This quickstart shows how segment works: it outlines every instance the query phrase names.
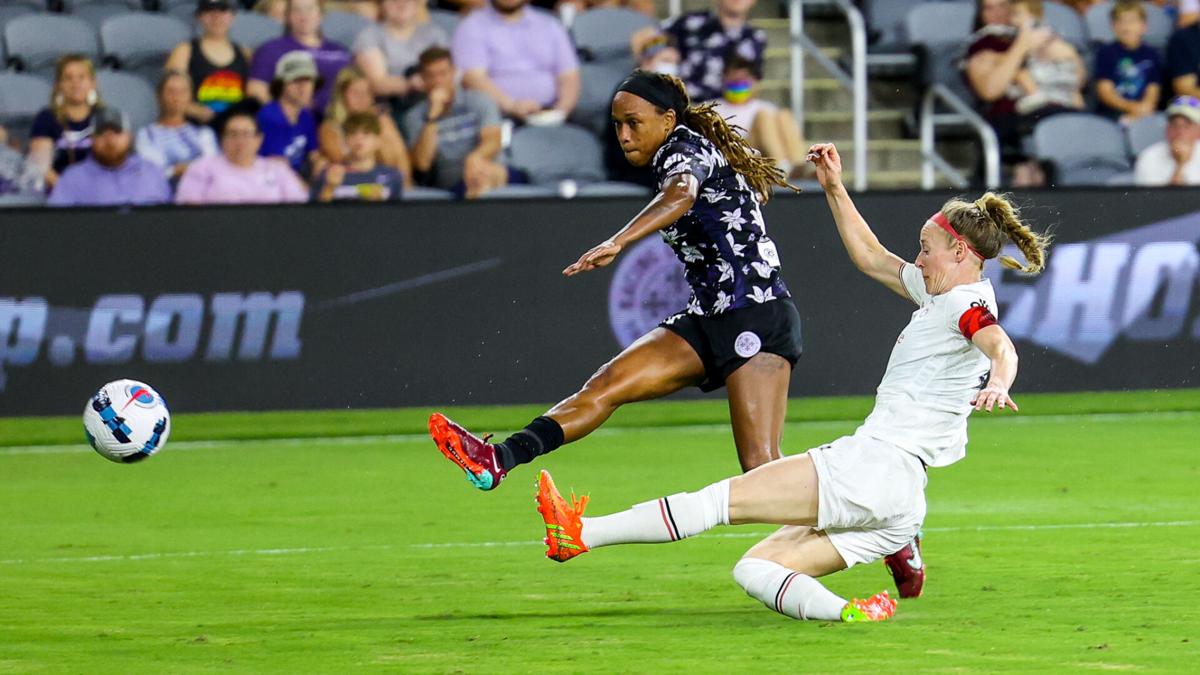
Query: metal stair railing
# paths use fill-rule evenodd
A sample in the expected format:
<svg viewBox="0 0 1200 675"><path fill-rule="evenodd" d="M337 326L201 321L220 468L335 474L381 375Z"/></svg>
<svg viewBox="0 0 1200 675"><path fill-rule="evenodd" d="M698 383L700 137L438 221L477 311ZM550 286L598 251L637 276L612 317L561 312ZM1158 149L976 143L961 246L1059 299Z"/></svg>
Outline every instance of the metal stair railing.
<svg viewBox="0 0 1200 675"><path fill-rule="evenodd" d="M951 125L959 127L965 124L973 129L979 136L984 154L985 187L991 189L1000 187L1001 160L998 137L990 124L949 88L942 84L935 83L927 89L922 99L920 122L920 144L922 160L922 188L929 191L935 187L936 172L940 172L958 189L968 188L971 180L937 153L935 146L938 127ZM939 103L949 108L952 112L936 112Z"/></svg>

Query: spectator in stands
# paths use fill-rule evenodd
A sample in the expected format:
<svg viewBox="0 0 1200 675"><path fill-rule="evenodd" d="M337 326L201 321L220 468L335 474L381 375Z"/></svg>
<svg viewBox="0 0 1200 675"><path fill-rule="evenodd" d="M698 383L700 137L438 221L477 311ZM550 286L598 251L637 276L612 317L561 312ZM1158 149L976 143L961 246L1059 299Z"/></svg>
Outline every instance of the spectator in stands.
<svg viewBox="0 0 1200 675"><path fill-rule="evenodd" d="M236 108L227 113L220 133L222 154L202 158L192 163L185 172L177 188L175 200L178 204L279 203L286 202L306 202L309 193L299 178L286 163L277 159L259 157L258 151L263 139L254 114Z"/></svg>
<svg viewBox="0 0 1200 675"><path fill-rule="evenodd" d="M1177 28L1184 28L1196 24L1200 19L1200 0L1179 0L1176 4L1173 0L1155 0L1154 4L1161 5L1174 4L1177 6L1165 8L1169 11L1175 9L1175 24Z"/></svg>
<svg viewBox="0 0 1200 675"><path fill-rule="evenodd" d="M380 126L380 140L377 160L380 164L395 168L403 177L405 186L412 186L412 170L409 155L403 139L392 116L377 107L370 83L357 67L346 67L339 75L334 87L334 94L323 121L318 130L319 149L324 160L336 163L343 162L348 149L343 127L350 115L361 113L375 114Z"/></svg>
<svg viewBox="0 0 1200 675"><path fill-rule="evenodd" d="M1167 109L1168 123L1165 139L1146 148L1138 155L1135 165L1135 183L1140 186L1190 185L1200 185L1200 99L1189 96L1182 96L1174 99Z"/></svg>
<svg viewBox="0 0 1200 675"><path fill-rule="evenodd" d="M285 36L264 43L255 51L250 68L250 80L247 86L247 93L264 103L270 100L269 84L272 80L279 60L287 53L298 50L307 51L313 58L325 85L318 88L314 100L314 110L321 111L328 105L332 84L340 70L351 63L352 55L342 44L324 38L320 32L322 12L319 0L288 0L285 18Z"/></svg>
<svg viewBox="0 0 1200 675"><path fill-rule="evenodd" d="M453 40L453 58L458 67L463 69L463 87L483 92L493 100L503 114L523 121L547 110L555 112L540 116L565 118L578 103L581 85L578 59L570 39L562 25L552 14L528 5L529 0L490 0L490 4L464 18L456 30Z"/></svg>
<svg viewBox="0 0 1200 675"><path fill-rule="evenodd" d="M808 147L792 112L758 97L758 87L762 77L762 65L734 55L726 59L724 75L723 98L716 102L716 109L730 124L739 127L739 132L751 145L765 156L774 159L781 170L791 179L814 175L813 165L806 161Z"/></svg>
<svg viewBox="0 0 1200 675"><path fill-rule="evenodd" d="M557 9L558 13L563 19L564 23L570 26L572 22L568 21L568 17L572 18L580 13L593 9L604 8L624 8L644 14L652 19L657 19L657 8L654 0L562 0L556 3L552 2L548 5ZM540 2L534 2L534 6L541 6ZM565 9L569 5L571 9Z"/></svg>
<svg viewBox="0 0 1200 675"><path fill-rule="evenodd" d="M188 75L183 72L168 70L159 83L157 93L160 111L157 122L142 128L137 133L135 146L139 155L162 169L169 180L176 182L186 169L189 163L201 157L218 154L218 149L215 134L211 128L190 123L186 116L192 102L191 94L192 84Z"/></svg>
<svg viewBox="0 0 1200 675"><path fill-rule="evenodd" d="M501 147L501 119L495 103L482 92L462 89L456 85L456 70L450 51L435 46L423 52L419 59L420 73L427 89L427 97L408 112L405 118L404 130L409 143L413 169L428 175L428 184L455 192L468 198L474 198L512 182L521 182L518 176L498 160Z"/></svg>
<svg viewBox="0 0 1200 675"><path fill-rule="evenodd" d="M1169 77L1174 95L1200 97L1200 23L1194 23L1188 27L1179 29L1172 34L1168 42L1166 58Z"/></svg>
<svg viewBox="0 0 1200 675"><path fill-rule="evenodd" d="M720 98L722 94L722 79L726 57L735 54L754 63L763 63L766 47L766 34L762 29L751 27L748 23L749 14L756 0L717 0L715 11L687 13L668 22L664 29L674 40L681 52L682 60L680 76L687 86L690 98L697 102Z"/></svg>
<svg viewBox="0 0 1200 675"><path fill-rule="evenodd" d="M282 24L284 23L287 9L287 0L258 0L253 7L253 11L257 12L275 20Z"/></svg>
<svg viewBox="0 0 1200 675"><path fill-rule="evenodd" d="M263 136L259 154L266 157L278 156L284 159L294 171L301 175L309 175L309 171L318 168L319 158L315 118L311 109L313 96L318 78L317 66L311 54L307 51L297 50L284 55L277 63L275 76L271 85L272 101L258 111L258 125Z"/></svg>
<svg viewBox="0 0 1200 675"><path fill-rule="evenodd" d="M1146 12L1140 0L1119 0L1111 10L1110 16L1116 41L1102 46L1097 50L1095 62L1096 91L1100 113L1126 124L1140 117L1154 113L1158 108L1161 81L1163 72L1161 57L1156 49L1145 45L1142 41L1147 29Z"/></svg>
<svg viewBox="0 0 1200 675"><path fill-rule="evenodd" d="M420 90L420 83L415 73L418 56L428 47L449 45L449 38L443 29L429 20L427 13L422 11L422 0L380 0L381 21L369 26L358 35L353 46L356 63L369 80L376 95L406 99L408 104L414 103Z"/></svg>
<svg viewBox="0 0 1200 675"><path fill-rule="evenodd" d="M333 12L337 11L356 14L373 21L379 20L381 11L380 4L380 0L327 0L324 5L325 12Z"/></svg>
<svg viewBox="0 0 1200 675"><path fill-rule="evenodd" d="M228 0L199 0L195 14L200 30L200 37L178 44L167 58L166 70L187 73L193 85L192 100L186 115L191 119L204 124L211 123L213 117L244 98L249 74L251 52L246 47L234 44L229 38L229 31L234 19L233 4Z"/></svg>
<svg viewBox="0 0 1200 675"><path fill-rule="evenodd" d="M25 156L9 145L8 131L0 125L0 198L24 197L35 201L44 195L43 185L44 175L40 168L27 160Z"/></svg>
<svg viewBox="0 0 1200 675"><path fill-rule="evenodd" d="M45 186L53 187L62 171L68 166L86 159L92 143L94 110L101 103L96 89L95 68L90 59L80 54L68 54L61 57L56 64L54 87L49 106L39 111L32 123L29 145L29 161L43 169Z"/></svg>
<svg viewBox="0 0 1200 675"><path fill-rule="evenodd" d="M1060 0L1066 5L1075 10L1080 16L1084 16L1092 6L1098 4L1104 0Z"/></svg>
<svg viewBox="0 0 1200 675"><path fill-rule="evenodd" d="M344 163L330 164L314 182L313 197L315 201L386 201L401 199L403 178L395 168L378 163L377 158L381 143L379 116L371 112L351 114L342 125L348 148Z"/></svg>
<svg viewBox="0 0 1200 675"><path fill-rule="evenodd" d="M93 116L94 127L91 152L88 158L67 168L62 174L50 195L47 203L52 206L73 206L130 204L141 205L170 202L170 188L161 169L132 152L132 134L128 119L120 110L108 106L97 108Z"/></svg>
<svg viewBox="0 0 1200 675"><path fill-rule="evenodd" d="M1022 138L1032 131L1032 118L1018 114L1017 103L1026 92L1019 83L1025 73L1024 66L1027 56L1033 51L1045 46L1054 39L1054 34L1046 27L1031 23L1015 26L1012 21L1012 5L1009 0L977 0L975 25L964 63L964 76L969 87L979 100L982 113L995 130L1002 146L1005 161L1013 170L1012 185L1026 187L1044 184L1045 176L1039 165L1023 154Z"/></svg>
<svg viewBox="0 0 1200 675"><path fill-rule="evenodd" d="M1018 83L1025 94L1017 101L1017 112L1024 116L1040 119L1059 112L1082 110L1085 106L1083 91L1088 79L1086 66L1074 46L1053 33L1051 39L1028 51L1022 72L1018 76ZM1042 0L1013 0L1012 5L1012 21L1016 27L1044 25L1044 6Z"/></svg>

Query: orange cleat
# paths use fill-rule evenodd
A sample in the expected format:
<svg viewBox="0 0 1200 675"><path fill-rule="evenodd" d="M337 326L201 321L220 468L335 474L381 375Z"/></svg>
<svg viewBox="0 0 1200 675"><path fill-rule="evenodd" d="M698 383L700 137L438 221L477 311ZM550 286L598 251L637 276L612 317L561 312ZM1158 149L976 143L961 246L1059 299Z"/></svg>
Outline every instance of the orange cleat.
<svg viewBox="0 0 1200 675"><path fill-rule="evenodd" d="M582 525L581 518L589 499L588 495L578 498L572 493L570 503L562 497L548 472L541 469L537 485L538 489L536 499L538 512L543 516L546 529L546 536L544 540L548 547L546 556L561 563L590 550L581 539Z"/></svg>
<svg viewBox="0 0 1200 675"><path fill-rule="evenodd" d="M495 446L487 442L490 435L481 440L442 414L434 412L429 419L429 428L432 439L444 456L462 469L471 483L481 490L493 490L506 477L507 471L500 465Z"/></svg>
<svg viewBox="0 0 1200 675"><path fill-rule="evenodd" d="M897 601L891 598L886 590L885 590L865 600L854 598L842 609L842 622L861 622L884 621L892 617L896 613Z"/></svg>

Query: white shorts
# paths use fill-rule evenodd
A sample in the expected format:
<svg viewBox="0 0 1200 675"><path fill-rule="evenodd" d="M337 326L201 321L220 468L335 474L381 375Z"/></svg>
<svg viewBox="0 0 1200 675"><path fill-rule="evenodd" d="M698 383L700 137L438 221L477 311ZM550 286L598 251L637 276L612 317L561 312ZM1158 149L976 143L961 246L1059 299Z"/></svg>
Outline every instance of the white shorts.
<svg viewBox="0 0 1200 675"><path fill-rule="evenodd" d="M824 531L849 567L874 561L899 550L912 541L923 522L926 512L924 492L927 477L921 460L889 443L864 435L841 437L831 443L808 451L817 472L819 495L817 528Z"/></svg>

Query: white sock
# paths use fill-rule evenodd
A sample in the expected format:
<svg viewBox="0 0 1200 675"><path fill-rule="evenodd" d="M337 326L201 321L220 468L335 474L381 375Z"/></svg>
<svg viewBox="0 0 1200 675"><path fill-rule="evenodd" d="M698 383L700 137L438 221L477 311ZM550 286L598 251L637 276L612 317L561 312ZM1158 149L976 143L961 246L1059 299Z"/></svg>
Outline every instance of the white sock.
<svg viewBox="0 0 1200 675"><path fill-rule="evenodd" d="M841 621L841 612L847 601L828 590L814 578L794 571L768 560L747 557L742 559L734 566L733 575L738 584L743 587L749 596L759 600L770 609L796 619Z"/></svg>
<svg viewBox="0 0 1200 675"><path fill-rule="evenodd" d="M596 518L583 517L581 535L584 543L589 549L608 545L626 543L657 543L674 541L698 534L716 526L729 524L729 481L726 479L693 493L682 493L636 505L624 511Z"/></svg>

